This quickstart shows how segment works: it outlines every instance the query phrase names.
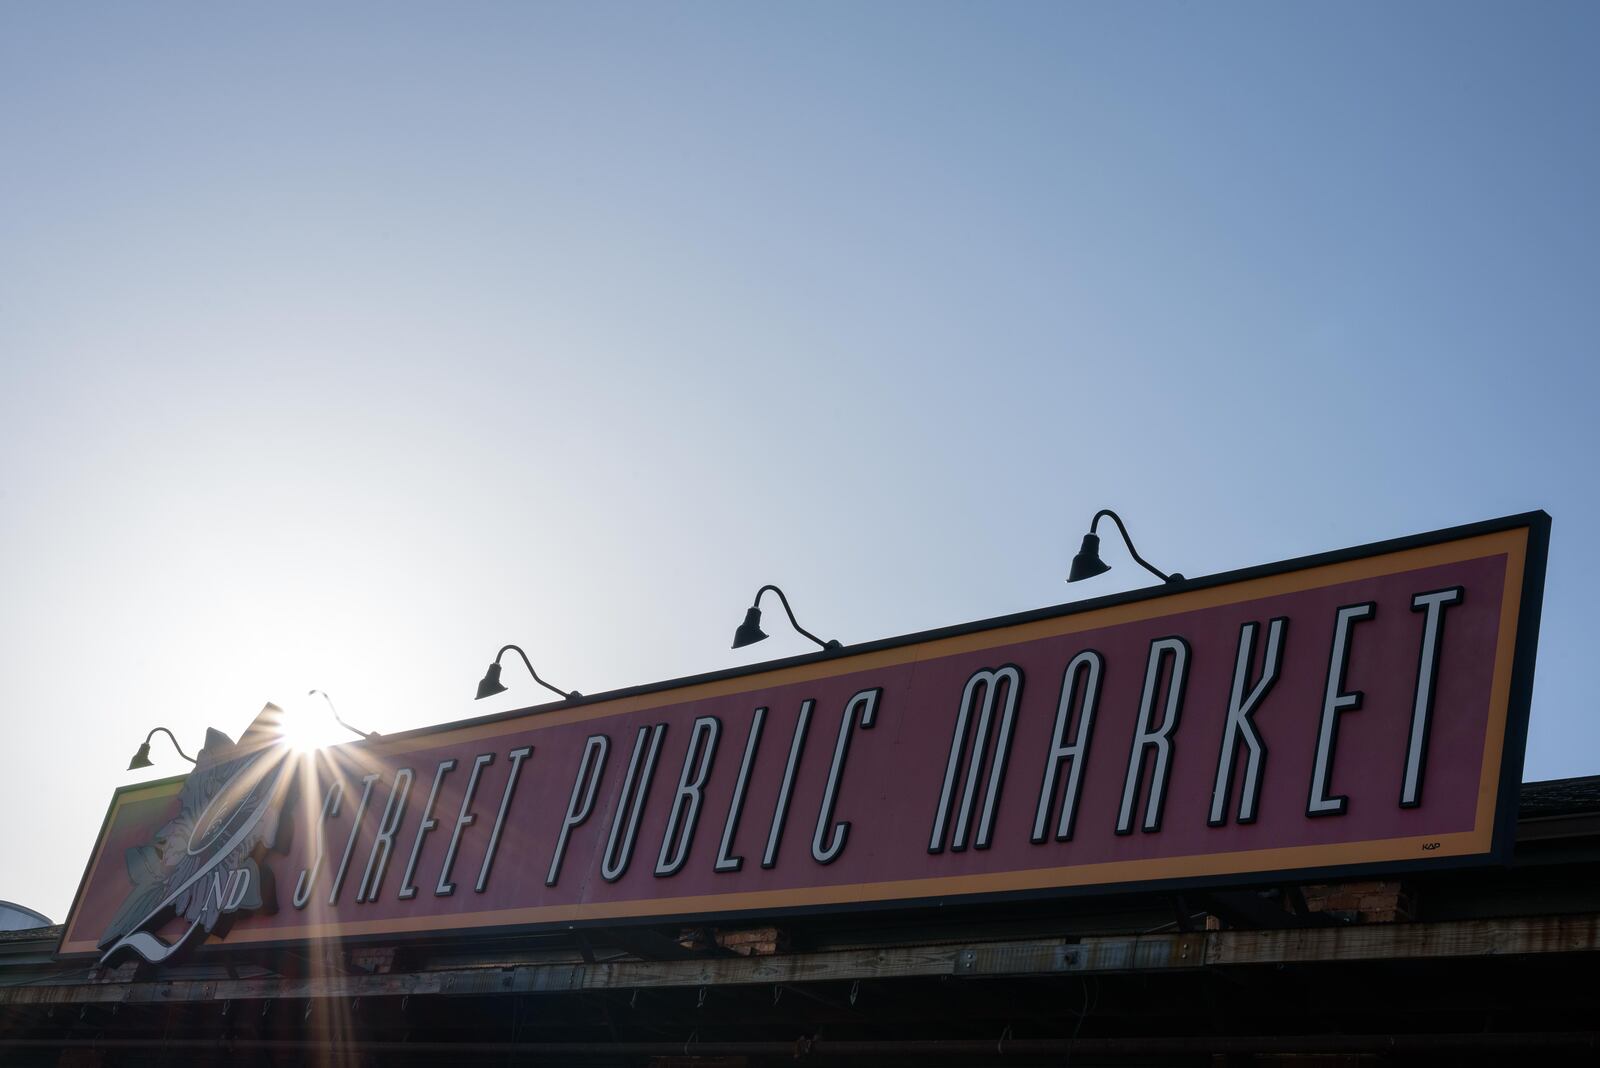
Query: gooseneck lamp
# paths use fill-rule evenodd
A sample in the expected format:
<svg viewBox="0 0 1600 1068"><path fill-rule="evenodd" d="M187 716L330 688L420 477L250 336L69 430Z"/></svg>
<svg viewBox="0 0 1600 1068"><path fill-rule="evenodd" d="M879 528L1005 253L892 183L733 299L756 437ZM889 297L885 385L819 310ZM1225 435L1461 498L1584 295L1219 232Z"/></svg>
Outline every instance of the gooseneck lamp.
<svg viewBox="0 0 1600 1068"><path fill-rule="evenodd" d="M192 764L196 763L195 759L183 751L172 731L162 726L158 726L150 731L143 743L141 743L128 766L128 770L135 770L151 767L153 763L150 758L151 739L159 732L164 733L168 736L179 755Z"/></svg>
<svg viewBox="0 0 1600 1068"><path fill-rule="evenodd" d="M341 726L365 739L374 740L381 736L376 732L363 731L349 724L341 718L330 697L325 691L318 689L313 689L308 691L307 697L320 695L324 698L336 722Z"/></svg>
<svg viewBox="0 0 1600 1068"><path fill-rule="evenodd" d="M1073 558L1067 582L1076 582L1099 575L1109 570L1110 566L1102 560L1099 553L1100 539L1096 532L1099 521L1108 516L1115 524L1133 560L1166 583L1177 583L1183 581L1183 575L1176 573L1164 573L1150 564L1139 555L1133 544L1123 521L1113 510L1105 509L1096 513L1091 522L1090 531L1084 535L1080 550Z"/></svg>
<svg viewBox="0 0 1600 1068"><path fill-rule="evenodd" d="M489 666L484 676L479 682L475 699L480 700L505 691L507 687L501 682L501 658L509 651L515 651L523 660L530 674L536 683L567 699L576 699L582 696L578 691L563 691L542 679L537 673L527 655L519 646L512 644L503 647Z"/></svg>
<svg viewBox="0 0 1600 1068"><path fill-rule="evenodd" d="M842 644L836 640L823 640L800 626L782 590L776 586L768 584L759 589L752 605L747 611L745 619L736 630L732 646L736 649L767 639L768 635L760 628L761 612L759 606L761 598L768 591L776 593L795 631L819 645L825 651L836 651L842 649Z"/></svg>

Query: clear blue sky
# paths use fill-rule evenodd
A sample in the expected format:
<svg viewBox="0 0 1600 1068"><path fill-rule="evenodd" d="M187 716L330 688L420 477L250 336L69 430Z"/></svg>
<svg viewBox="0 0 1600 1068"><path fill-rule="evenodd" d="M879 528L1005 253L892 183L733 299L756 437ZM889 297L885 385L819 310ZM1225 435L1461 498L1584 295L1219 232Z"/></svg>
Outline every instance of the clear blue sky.
<svg viewBox="0 0 1600 1068"><path fill-rule="evenodd" d="M1541 507L1555 518L1527 777L1600 772L1600 710L1594 699L1600 302L1600 6L1558 3L538 5L103 5L16 2L0 6L0 708L7 734L0 895L63 916L113 786L147 727L166 723L197 747L208 724L236 734L263 703L326 688L346 718L384 732L534 701L517 668L500 702L471 702L475 680L501 642L523 642L547 677L587 693L804 651L792 634L732 653L729 635L759 583L785 584L807 626L848 643L1139 586L1131 566L1070 590L1060 580L1094 509L1120 508L1152 561L1195 575ZM157 773L183 768L159 742Z"/></svg>

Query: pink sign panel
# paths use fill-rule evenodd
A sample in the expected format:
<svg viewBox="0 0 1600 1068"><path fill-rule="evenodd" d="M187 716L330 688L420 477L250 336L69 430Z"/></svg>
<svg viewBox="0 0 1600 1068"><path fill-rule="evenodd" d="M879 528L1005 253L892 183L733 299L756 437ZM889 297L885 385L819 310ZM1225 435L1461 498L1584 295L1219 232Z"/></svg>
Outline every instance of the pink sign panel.
<svg viewBox="0 0 1600 1068"><path fill-rule="evenodd" d="M196 947L468 932L633 920L773 915L804 909L886 907L1147 887L1231 883L1493 861L1509 849L1531 682L1549 517L1535 514L734 671L297 754L279 742L271 705L236 743L213 730L190 776L118 790L66 927L60 952L157 961Z"/></svg>

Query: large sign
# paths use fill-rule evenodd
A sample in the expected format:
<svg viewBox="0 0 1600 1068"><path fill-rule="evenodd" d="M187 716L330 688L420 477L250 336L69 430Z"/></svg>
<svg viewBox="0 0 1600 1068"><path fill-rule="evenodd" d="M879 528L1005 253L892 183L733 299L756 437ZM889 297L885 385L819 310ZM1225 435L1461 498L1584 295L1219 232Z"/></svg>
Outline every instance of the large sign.
<svg viewBox="0 0 1600 1068"><path fill-rule="evenodd" d="M717 917L1268 880L1493 862L1511 847L1550 520L1533 514L764 665L339 746L303 757L272 741L271 707L237 745L213 731L191 776L118 790L66 927L60 952L159 959L206 940L253 946L321 938L386 938L651 919Z"/></svg>

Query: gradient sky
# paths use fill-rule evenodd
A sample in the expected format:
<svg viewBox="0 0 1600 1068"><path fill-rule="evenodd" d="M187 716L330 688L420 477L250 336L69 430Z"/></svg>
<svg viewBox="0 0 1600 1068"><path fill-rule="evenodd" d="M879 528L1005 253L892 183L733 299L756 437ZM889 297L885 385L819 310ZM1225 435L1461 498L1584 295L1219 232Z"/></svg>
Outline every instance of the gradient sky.
<svg viewBox="0 0 1600 1068"><path fill-rule="evenodd" d="M792 633L735 653L729 636L758 584L782 583L808 628L855 642L1143 585L1131 564L1070 590L1061 580L1090 514L1115 506L1152 562L1193 576L1541 507L1555 520L1526 778L1600 772L1600 713L1587 682L1595 664L1600 366L1600 5L1544 3L932 4L0 5L0 709L6 732L0 895L63 918L114 785L185 768L160 741L149 773L123 770L147 728L164 723L197 748L209 724L236 736L263 703L326 688L347 720L386 732L537 701L518 666L500 700L473 704L474 684L500 643L523 642L547 679L591 693L805 651Z"/></svg>

